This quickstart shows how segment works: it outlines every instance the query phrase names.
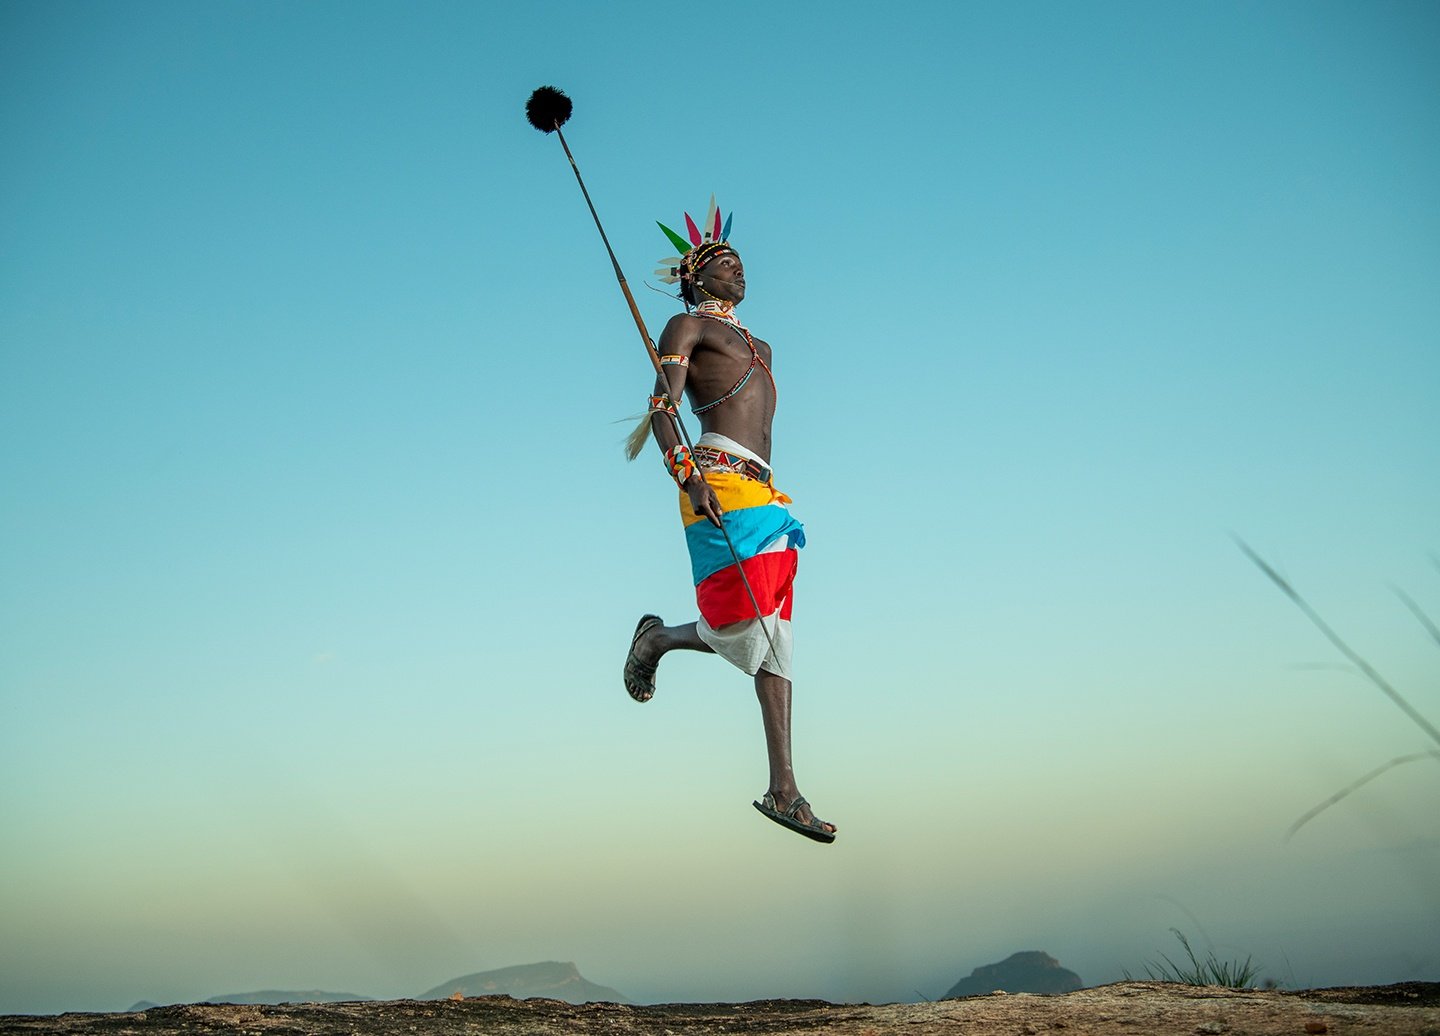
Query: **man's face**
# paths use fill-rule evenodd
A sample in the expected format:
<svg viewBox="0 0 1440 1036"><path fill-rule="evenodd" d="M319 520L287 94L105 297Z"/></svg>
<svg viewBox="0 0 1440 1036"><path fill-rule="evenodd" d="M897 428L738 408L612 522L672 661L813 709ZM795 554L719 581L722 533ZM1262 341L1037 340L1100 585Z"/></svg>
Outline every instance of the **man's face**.
<svg viewBox="0 0 1440 1036"><path fill-rule="evenodd" d="M702 300L708 295L725 302L738 303L745 297L745 279L743 265L738 255L732 252L726 251L706 263L696 275L698 286L704 291L697 293Z"/></svg>

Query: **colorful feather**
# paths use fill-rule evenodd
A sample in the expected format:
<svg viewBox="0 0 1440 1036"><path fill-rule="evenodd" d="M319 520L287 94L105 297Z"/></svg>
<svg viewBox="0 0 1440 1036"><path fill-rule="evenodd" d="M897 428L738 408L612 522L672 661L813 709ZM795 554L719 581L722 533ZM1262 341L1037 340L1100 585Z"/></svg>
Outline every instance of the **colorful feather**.
<svg viewBox="0 0 1440 1036"><path fill-rule="evenodd" d="M684 214L691 241L694 246L700 246L703 242L703 238L698 228L693 219L688 213Z"/></svg>
<svg viewBox="0 0 1440 1036"><path fill-rule="evenodd" d="M673 245L679 250L682 255L690 250L691 244L685 241L680 235L663 224L657 221L657 225L661 228Z"/></svg>
<svg viewBox="0 0 1440 1036"><path fill-rule="evenodd" d="M711 241L718 240L719 222L715 197L712 193L703 226L705 231L705 241Z"/></svg>
<svg viewBox="0 0 1440 1036"><path fill-rule="evenodd" d="M733 219L733 211L726 219L719 240L724 241L728 241L731 229L731 223Z"/></svg>

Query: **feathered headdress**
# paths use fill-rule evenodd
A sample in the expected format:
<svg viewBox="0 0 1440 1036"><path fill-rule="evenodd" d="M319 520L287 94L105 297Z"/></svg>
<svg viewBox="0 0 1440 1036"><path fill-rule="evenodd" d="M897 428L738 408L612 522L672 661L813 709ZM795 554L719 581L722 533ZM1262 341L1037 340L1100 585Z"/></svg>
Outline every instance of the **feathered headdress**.
<svg viewBox="0 0 1440 1036"><path fill-rule="evenodd" d="M684 215L689 241L662 223L656 223L681 254L659 260L660 266L654 272L665 283L673 284L691 275L718 252L733 249L728 243L733 216L733 212L722 221L713 193L704 222L699 227L687 211Z"/></svg>

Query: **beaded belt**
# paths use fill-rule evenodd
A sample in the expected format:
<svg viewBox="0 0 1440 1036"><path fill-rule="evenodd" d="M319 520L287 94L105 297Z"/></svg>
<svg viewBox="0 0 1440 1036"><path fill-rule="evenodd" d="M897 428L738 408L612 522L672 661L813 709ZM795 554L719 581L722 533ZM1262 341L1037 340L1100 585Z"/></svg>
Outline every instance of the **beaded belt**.
<svg viewBox="0 0 1440 1036"><path fill-rule="evenodd" d="M693 449L694 458L703 470L727 470L752 479L766 485L771 485L773 474L770 468L756 461L705 445L696 445Z"/></svg>

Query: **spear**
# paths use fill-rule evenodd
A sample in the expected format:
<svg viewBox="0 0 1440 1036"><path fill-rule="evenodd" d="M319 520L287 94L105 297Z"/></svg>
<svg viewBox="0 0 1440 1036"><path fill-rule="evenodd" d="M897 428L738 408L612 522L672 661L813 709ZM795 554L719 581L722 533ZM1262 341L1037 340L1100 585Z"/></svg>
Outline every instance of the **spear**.
<svg viewBox="0 0 1440 1036"><path fill-rule="evenodd" d="M552 86L541 86L532 93L526 104L526 116L532 126L544 133L555 133L570 164L610 260L620 288L628 305L651 363L668 392L668 386L658 352L637 306L561 128L570 118L573 108L572 102L566 94ZM778 656L774 641L730 535L725 527L723 513L719 526L772 654ZM677 412L668 414L679 438L692 453L694 448L677 408Z"/></svg>

